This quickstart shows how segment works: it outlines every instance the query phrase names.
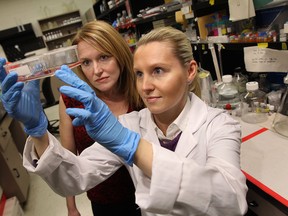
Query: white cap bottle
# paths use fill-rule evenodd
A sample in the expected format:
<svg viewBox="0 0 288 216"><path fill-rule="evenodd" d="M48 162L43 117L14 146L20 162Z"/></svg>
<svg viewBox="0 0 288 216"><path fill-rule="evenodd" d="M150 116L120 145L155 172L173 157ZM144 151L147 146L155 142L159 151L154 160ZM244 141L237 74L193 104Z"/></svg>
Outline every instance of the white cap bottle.
<svg viewBox="0 0 288 216"><path fill-rule="evenodd" d="M267 102L267 98L265 92L259 90L259 86L258 82L254 81L246 83L246 87L247 93L242 94L241 97L241 119L246 122L249 123L260 123L266 121L268 118L267 110L266 106Z"/></svg>

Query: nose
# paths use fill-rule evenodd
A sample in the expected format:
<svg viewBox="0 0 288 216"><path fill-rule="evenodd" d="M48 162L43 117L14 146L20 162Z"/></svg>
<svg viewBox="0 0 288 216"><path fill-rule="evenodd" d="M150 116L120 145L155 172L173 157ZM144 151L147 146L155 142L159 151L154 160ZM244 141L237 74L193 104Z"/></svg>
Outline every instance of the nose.
<svg viewBox="0 0 288 216"><path fill-rule="evenodd" d="M147 75L145 77L144 75L141 83L142 87L141 85L143 91L150 91L154 89L153 78L151 76Z"/></svg>
<svg viewBox="0 0 288 216"><path fill-rule="evenodd" d="M94 61L93 64L93 71L96 76L100 76L103 72L103 68L102 68L100 63L96 61Z"/></svg>

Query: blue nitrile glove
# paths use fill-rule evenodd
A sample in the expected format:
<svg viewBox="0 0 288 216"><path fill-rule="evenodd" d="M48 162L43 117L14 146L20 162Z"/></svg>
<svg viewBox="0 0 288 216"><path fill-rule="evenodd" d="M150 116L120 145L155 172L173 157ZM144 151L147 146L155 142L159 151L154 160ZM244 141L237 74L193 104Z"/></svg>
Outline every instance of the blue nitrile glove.
<svg viewBox="0 0 288 216"><path fill-rule="evenodd" d="M115 154L123 158L127 164L132 165L134 156L140 140L140 135L122 126L121 124L109 109L107 105L97 97L93 89L86 83L76 76L65 64L60 70L57 70L55 74L57 78L72 86L63 86L60 88L60 92L83 103L85 109L73 108L69 108L66 110L67 114L75 117L72 123L75 126L85 125L86 130L90 137L102 145Z"/></svg>
<svg viewBox="0 0 288 216"><path fill-rule="evenodd" d="M34 137L41 137L46 133L48 122L43 110L40 100L39 80L35 80L31 81L26 84L22 82L17 82L18 76L15 72L11 72L4 79L1 86L2 88L2 95L1 99L4 107L9 115L19 121L23 123L25 132L30 135Z"/></svg>
<svg viewBox="0 0 288 216"><path fill-rule="evenodd" d="M3 81L6 76L6 72L3 66L6 64L6 60L4 58L0 58L0 83Z"/></svg>

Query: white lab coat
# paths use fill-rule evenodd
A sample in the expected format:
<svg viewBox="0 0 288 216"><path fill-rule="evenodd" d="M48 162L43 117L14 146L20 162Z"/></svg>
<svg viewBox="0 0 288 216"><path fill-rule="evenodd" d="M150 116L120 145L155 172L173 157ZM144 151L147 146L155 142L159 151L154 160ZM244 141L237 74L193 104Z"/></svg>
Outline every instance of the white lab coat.
<svg viewBox="0 0 288 216"><path fill-rule="evenodd" d="M190 93L191 107L189 115L189 122L182 134L174 152L161 147L154 129L151 125L151 113L146 109L121 116L120 120L123 125L141 134L142 137L153 144L153 166L151 179L145 176L135 165L128 168L136 188L136 202L141 208L143 216L168 215L180 215L187 216L198 215L225 216L244 215L247 209L246 196L247 189L245 177L240 169L240 141L241 133L240 124L221 110L209 107L196 96ZM42 177L54 191L63 196L79 194L93 187L113 174L124 162L118 157L97 143L84 150L80 156L76 156L63 148L56 138L50 135L49 146L41 157L36 168L33 165L31 154L33 150L33 142L28 138L24 151L24 166L31 172L36 173Z"/></svg>

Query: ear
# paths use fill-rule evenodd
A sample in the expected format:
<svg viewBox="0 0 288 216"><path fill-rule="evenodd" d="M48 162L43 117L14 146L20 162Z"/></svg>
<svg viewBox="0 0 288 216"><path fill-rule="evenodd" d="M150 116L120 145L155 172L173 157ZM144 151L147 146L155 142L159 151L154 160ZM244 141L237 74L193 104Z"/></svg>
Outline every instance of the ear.
<svg viewBox="0 0 288 216"><path fill-rule="evenodd" d="M188 65L187 72L187 81L188 83L192 83L192 82L196 76L197 74L198 68L197 64L195 60L191 60Z"/></svg>

